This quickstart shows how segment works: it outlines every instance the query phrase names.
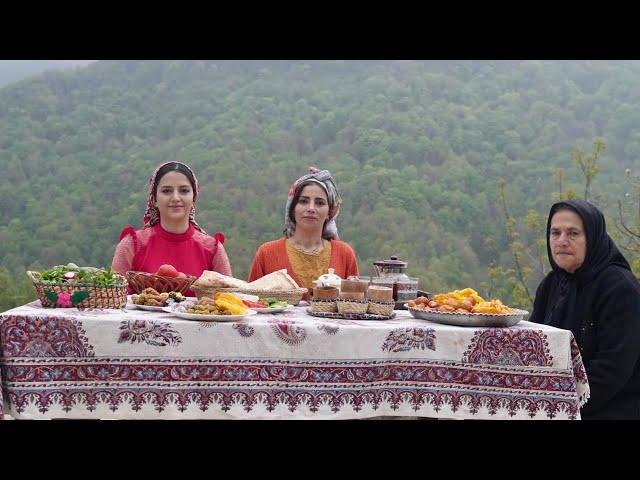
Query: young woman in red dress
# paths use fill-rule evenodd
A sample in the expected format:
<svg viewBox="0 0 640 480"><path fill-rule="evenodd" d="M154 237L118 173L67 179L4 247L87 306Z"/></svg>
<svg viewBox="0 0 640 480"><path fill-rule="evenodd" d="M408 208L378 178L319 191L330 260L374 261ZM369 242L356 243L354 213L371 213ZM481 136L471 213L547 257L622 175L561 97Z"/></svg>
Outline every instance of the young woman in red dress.
<svg viewBox="0 0 640 480"><path fill-rule="evenodd" d="M195 205L199 192L199 185L196 177L191 168L181 162L168 162L159 166L151 177L147 206L143 219L143 228L136 230L130 226L123 230L113 258L112 270L124 274L130 270L151 273L155 273L162 264L171 264L180 272L198 277L205 270L213 270L225 275L232 275L231 267L223 245L225 236L219 232L213 236L207 235L195 220ZM192 291L187 291L186 295L193 295ZM130 285L128 290L133 293Z"/></svg>

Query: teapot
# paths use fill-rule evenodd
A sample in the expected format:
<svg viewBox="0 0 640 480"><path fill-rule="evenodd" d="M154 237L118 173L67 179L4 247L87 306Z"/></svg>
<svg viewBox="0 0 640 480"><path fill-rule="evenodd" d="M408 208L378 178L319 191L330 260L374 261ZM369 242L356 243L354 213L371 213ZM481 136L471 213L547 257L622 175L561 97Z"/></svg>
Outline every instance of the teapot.
<svg viewBox="0 0 640 480"><path fill-rule="evenodd" d="M398 260L397 256L391 256L390 259L386 260L375 261L373 264L378 277L385 277L394 279L404 279L409 277L405 273L407 266L407 262Z"/></svg>
<svg viewBox="0 0 640 480"><path fill-rule="evenodd" d="M417 297L418 279L410 277L405 273L407 266L407 262L398 260L398 256L392 256L387 260L373 262L377 277L372 278L372 284L382 285L393 289L393 298L396 303L396 309L404 309L404 303Z"/></svg>
<svg viewBox="0 0 640 480"><path fill-rule="evenodd" d="M333 268L329 268L328 273L321 276L314 282L317 288L324 287L335 287L340 290L342 280L339 276L335 274Z"/></svg>

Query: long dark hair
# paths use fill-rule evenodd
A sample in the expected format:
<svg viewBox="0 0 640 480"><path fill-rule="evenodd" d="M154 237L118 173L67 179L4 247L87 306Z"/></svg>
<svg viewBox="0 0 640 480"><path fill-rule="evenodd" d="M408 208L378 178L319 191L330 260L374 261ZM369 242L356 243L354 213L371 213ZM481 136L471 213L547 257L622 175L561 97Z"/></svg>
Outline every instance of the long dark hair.
<svg viewBox="0 0 640 480"><path fill-rule="evenodd" d="M172 171L176 171L185 175L189 181L192 187L194 201L195 201L197 194L194 175L192 171L185 165L179 162L169 162L161 167L158 171L155 177L153 188L154 200L157 196L157 191L160 180L163 176Z"/></svg>

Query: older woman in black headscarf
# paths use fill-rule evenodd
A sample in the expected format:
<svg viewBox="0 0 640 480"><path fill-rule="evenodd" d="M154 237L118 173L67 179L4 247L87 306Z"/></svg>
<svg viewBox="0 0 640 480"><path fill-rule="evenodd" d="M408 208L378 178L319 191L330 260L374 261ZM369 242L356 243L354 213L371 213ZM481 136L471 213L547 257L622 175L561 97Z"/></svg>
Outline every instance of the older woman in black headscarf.
<svg viewBox="0 0 640 480"><path fill-rule="evenodd" d="M553 204L549 215L547 226L547 250L552 269L538 287L530 320L572 331L580 350L589 380L591 395L580 416L585 419L640 419L640 284L631 271L629 264L607 233L604 216L596 207L585 201L567 200Z"/></svg>

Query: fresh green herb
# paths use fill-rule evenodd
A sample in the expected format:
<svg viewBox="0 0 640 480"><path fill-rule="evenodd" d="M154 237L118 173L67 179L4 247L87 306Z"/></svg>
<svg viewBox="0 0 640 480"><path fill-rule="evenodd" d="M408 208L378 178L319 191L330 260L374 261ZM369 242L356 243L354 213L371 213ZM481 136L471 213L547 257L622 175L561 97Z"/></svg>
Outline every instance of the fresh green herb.
<svg viewBox="0 0 640 480"><path fill-rule="evenodd" d="M269 308L285 308L289 305L285 302L281 301L275 301L271 303L269 303Z"/></svg>
<svg viewBox="0 0 640 480"><path fill-rule="evenodd" d="M276 300L277 299L269 298L260 298L259 300L267 304L269 309L270 308L285 308L289 305L285 302Z"/></svg>
<svg viewBox="0 0 640 480"><path fill-rule="evenodd" d="M79 267L73 263L69 263L66 265L59 265L41 272L40 281L45 284L77 283L78 284L100 286L113 286L120 285L123 281L117 274L110 269L105 269L93 267Z"/></svg>

